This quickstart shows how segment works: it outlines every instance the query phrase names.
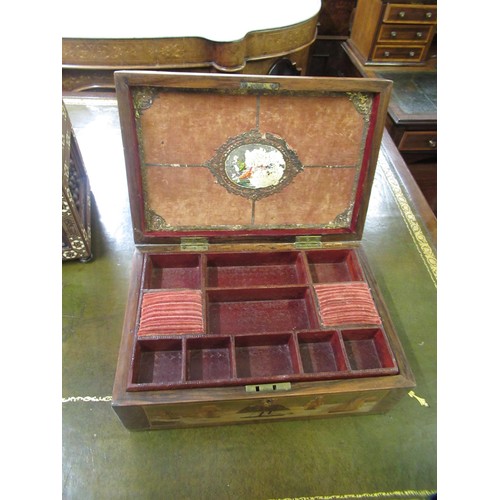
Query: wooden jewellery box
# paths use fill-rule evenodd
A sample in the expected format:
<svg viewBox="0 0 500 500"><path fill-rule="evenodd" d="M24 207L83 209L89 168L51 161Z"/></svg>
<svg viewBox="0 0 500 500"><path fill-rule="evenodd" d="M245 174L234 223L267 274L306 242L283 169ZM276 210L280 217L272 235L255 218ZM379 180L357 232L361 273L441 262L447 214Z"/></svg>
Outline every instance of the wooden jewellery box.
<svg viewBox="0 0 500 500"><path fill-rule="evenodd" d="M111 405L127 428L135 430L230 424L387 411L415 383L405 355L359 244L361 239L392 83L386 80L171 73L130 71L114 73L123 139L136 250Z"/></svg>

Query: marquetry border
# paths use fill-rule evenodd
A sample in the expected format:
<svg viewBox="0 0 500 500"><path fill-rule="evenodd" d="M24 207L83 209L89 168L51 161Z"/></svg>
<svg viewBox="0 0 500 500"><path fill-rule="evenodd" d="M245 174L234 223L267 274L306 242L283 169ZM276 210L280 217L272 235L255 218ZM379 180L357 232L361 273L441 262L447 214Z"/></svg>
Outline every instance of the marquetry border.
<svg viewBox="0 0 500 500"><path fill-rule="evenodd" d="M332 495L324 496L302 497L285 498L275 499L269 499L272 500L353 500L384 499L384 498L393 500L404 499L409 499L414 500L422 498L423 499L429 499L432 495L437 494L437 490L397 490L397 491L350 494Z"/></svg>
<svg viewBox="0 0 500 500"><path fill-rule="evenodd" d="M378 160L378 165L385 176L395 200L399 210L420 255L431 278L436 288L437 286L437 257L424 232L402 189L400 184L392 171L388 162L385 156L381 154Z"/></svg>

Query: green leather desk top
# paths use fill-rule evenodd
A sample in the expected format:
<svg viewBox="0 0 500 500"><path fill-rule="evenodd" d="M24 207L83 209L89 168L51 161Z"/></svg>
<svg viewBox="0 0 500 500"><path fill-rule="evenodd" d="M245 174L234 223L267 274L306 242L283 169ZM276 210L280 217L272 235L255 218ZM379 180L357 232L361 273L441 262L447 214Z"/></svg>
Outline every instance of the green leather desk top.
<svg viewBox="0 0 500 500"><path fill-rule="evenodd" d="M416 121L423 120L437 121L437 71L388 71L377 70L376 75L380 78L385 78L393 81L393 87L391 95L390 110L396 123L401 120Z"/></svg>

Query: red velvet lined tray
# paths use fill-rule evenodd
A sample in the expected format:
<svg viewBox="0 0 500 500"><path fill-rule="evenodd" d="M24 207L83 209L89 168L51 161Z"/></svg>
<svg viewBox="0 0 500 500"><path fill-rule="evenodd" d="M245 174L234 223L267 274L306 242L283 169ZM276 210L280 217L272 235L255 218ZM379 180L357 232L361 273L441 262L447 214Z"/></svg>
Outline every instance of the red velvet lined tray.
<svg viewBox="0 0 500 500"><path fill-rule="evenodd" d="M354 249L243 253L231 252L222 253L149 254L144 262L143 286L137 318L133 367L127 389L132 391L237 385L378 376L398 373L398 367ZM185 322L181 316L177 321L178 331L171 324L169 299L181 314L187 310ZM332 295L327 310L322 302L325 290ZM153 314L150 304L152 296L160 306ZM190 330L193 316L203 318ZM353 314L352 307L358 300L360 305ZM331 307L337 314L330 315Z"/></svg>

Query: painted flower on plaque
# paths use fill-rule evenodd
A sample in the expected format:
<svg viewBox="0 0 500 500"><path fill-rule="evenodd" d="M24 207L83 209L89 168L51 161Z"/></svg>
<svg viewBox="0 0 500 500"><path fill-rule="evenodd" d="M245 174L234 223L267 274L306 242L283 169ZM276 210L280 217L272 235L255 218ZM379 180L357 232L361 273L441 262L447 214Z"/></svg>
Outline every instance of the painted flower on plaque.
<svg viewBox="0 0 500 500"><path fill-rule="evenodd" d="M283 177L285 172L286 164L284 156L278 149L271 145L265 144L244 144L232 150L226 158L225 165L226 174L232 182L243 188L252 189L259 189L278 185Z"/></svg>

